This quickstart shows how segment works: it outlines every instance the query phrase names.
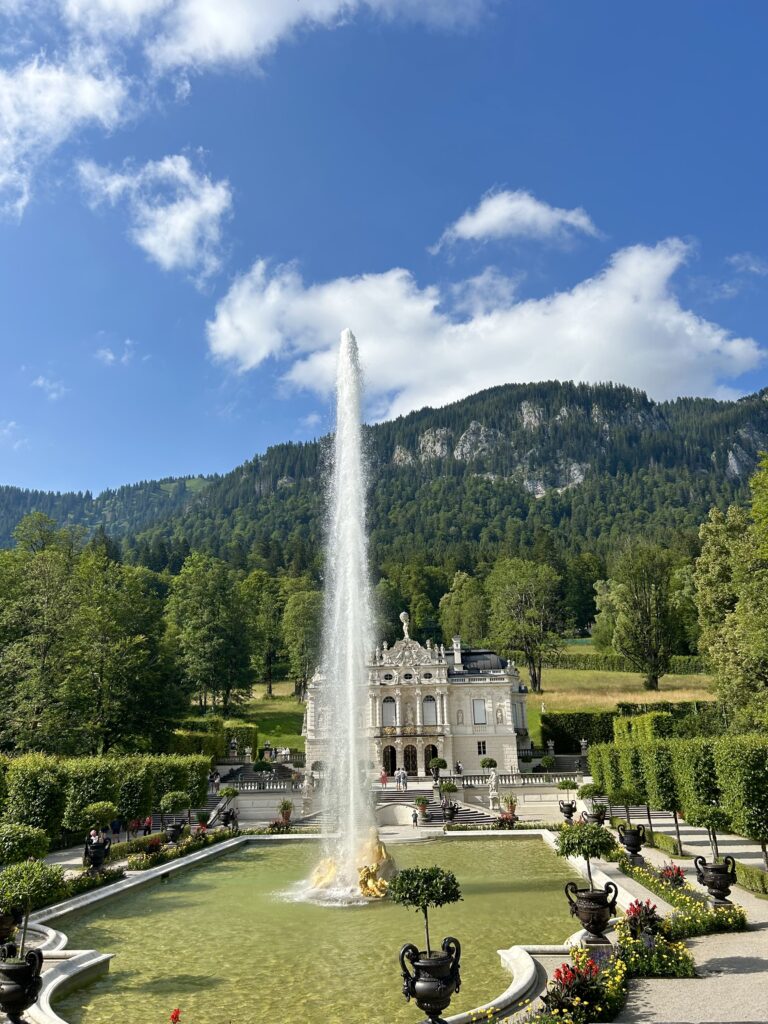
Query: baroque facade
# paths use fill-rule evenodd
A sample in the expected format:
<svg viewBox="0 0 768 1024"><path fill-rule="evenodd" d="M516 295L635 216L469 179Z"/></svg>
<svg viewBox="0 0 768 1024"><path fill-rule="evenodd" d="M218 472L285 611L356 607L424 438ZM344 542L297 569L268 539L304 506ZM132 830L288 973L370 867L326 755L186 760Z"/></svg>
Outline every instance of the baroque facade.
<svg viewBox="0 0 768 1024"><path fill-rule="evenodd" d="M518 772L518 746L528 748L525 692L516 667L491 651L463 648L460 637L454 637L452 647L422 645L409 636L408 614L402 613L404 636L391 647L379 645L367 669L367 700L358 725L367 740L371 767L385 767L389 775L403 766L410 775L426 775L432 757L444 757L451 769L459 761L465 772L479 772L482 757L494 757L501 772ZM317 672L308 686L305 730L308 767L323 761L333 741L332 726L321 709L319 697L325 679Z"/></svg>

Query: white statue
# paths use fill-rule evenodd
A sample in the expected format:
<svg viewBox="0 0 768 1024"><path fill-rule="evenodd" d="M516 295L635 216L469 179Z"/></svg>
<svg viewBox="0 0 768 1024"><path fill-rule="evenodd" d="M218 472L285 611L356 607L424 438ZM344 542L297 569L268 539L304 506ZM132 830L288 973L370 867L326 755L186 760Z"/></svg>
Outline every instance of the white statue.
<svg viewBox="0 0 768 1024"><path fill-rule="evenodd" d="M491 768L489 774L488 785L489 793L492 797L494 796L498 797L498 776L495 768Z"/></svg>
<svg viewBox="0 0 768 1024"><path fill-rule="evenodd" d="M399 617L403 627L404 637L406 641L409 639L409 614L405 611L401 613Z"/></svg>
<svg viewBox="0 0 768 1024"><path fill-rule="evenodd" d="M246 746L244 751L245 755L246 762L252 762L252 746Z"/></svg>

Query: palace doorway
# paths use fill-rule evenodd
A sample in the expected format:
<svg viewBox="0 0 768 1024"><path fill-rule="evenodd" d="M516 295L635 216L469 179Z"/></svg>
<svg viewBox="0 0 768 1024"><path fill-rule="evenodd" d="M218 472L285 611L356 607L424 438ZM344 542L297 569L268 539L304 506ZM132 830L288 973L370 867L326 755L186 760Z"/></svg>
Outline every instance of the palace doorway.
<svg viewBox="0 0 768 1024"><path fill-rule="evenodd" d="M393 776L397 766L396 761L396 751L394 746L388 745L383 749L383 765L388 776Z"/></svg>
<svg viewBox="0 0 768 1024"><path fill-rule="evenodd" d="M437 747L433 744L429 744L425 746L424 755L424 774L429 776L430 772L429 764L431 759L438 757L438 752Z"/></svg>
<svg viewBox="0 0 768 1024"><path fill-rule="evenodd" d="M406 771L409 776L415 776L418 774L417 753L416 747L412 745L407 745L404 749L404 766Z"/></svg>

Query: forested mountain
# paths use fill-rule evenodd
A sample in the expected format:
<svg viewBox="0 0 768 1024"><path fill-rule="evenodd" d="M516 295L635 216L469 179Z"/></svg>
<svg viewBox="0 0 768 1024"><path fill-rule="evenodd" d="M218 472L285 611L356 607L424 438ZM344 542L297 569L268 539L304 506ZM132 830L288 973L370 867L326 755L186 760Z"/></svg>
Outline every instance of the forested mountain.
<svg viewBox="0 0 768 1024"><path fill-rule="evenodd" d="M695 547L697 529L711 506L745 500L759 451L768 449L768 390L734 402L692 398L657 404L641 392L623 386L548 382L495 387L439 409L427 408L367 429L371 473L370 510L372 558L379 568L416 559L448 569L477 569L503 554L527 554L547 545L569 556L588 551L603 558L626 536L642 532L667 544ZM243 568L260 565L269 570L318 571L323 522L323 485L328 445L322 442L276 445L224 476L144 483L99 494L57 495L0 488L0 543L8 545L15 522L34 508L60 521L97 528L122 541L127 559L174 572L189 549L205 550Z"/></svg>

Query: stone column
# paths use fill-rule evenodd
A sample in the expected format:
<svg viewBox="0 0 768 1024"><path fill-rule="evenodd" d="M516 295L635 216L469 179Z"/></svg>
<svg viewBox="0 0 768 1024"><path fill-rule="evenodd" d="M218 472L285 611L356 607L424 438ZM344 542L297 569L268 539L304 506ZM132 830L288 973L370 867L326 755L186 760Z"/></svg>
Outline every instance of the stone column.
<svg viewBox="0 0 768 1024"><path fill-rule="evenodd" d="M416 690L416 724L418 729L422 729L423 721L422 695L420 690Z"/></svg>
<svg viewBox="0 0 768 1024"><path fill-rule="evenodd" d="M402 706L401 695L399 691L396 691L395 696L395 723L398 728L402 725Z"/></svg>

